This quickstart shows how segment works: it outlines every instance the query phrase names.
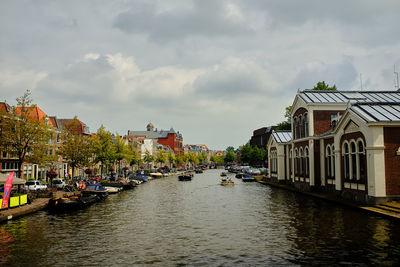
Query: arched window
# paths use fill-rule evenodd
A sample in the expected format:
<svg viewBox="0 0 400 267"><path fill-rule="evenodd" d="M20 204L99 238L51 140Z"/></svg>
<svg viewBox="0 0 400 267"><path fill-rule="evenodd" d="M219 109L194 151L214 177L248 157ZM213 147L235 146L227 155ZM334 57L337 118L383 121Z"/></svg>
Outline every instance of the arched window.
<svg viewBox="0 0 400 267"><path fill-rule="evenodd" d="M295 149L295 157L294 162L295 176L298 176L298 151L299 150Z"/></svg>
<svg viewBox="0 0 400 267"><path fill-rule="evenodd" d="M331 176L333 180L335 177L335 156L334 147L332 144L331 151Z"/></svg>
<svg viewBox="0 0 400 267"><path fill-rule="evenodd" d="M331 158L331 148L329 144L326 149L326 162L327 178L331 178L332 174L331 169L332 171Z"/></svg>
<svg viewBox="0 0 400 267"><path fill-rule="evenodd" d="M307 147L306 147L304 152L305 160L305 176L308 177L309 177L309 151Z"/></svg>
<svg viewBox="0 0 400 267"><path fill-rule="evenodd" d="M291 176L293 172L292 167L293 154L293 150L291 148L289 155L289 170L290 176Z"/></svg>
<svg viewBox="0 0 400 267"><path fill-rule="evenodd" d="M302 177L304 176L303 169L304 169L303 166L303 150L304 149L300 148L299 153L299 157L300 161L299 166L300 164L299 168L299 172L301 174L298 176Z"/></svg>
<svg viewBox="0 0 400 267"><path fill-rule="evenodd" d="M300 114L299 119L299 128L298 130L299 134L299 138L302 138L303 136L303 118Z"/></svg>
<svg viewBox="0 0 400 267"><path fill-rule="evenodd" d="M357 173L357 156L356 145L354 141L353 140L350 144L351 156L350 160L351 162L351 168L350 173L351 171L350 179L353 180L358 180Z"/></svg>
<svg viewBox="0 0 400 267"><path fill-rule="evenodd" d="M305 133L305 137L308 137L309 135L309 128L308 130L309 125L308 120L308 113L305 113L304 116L304 125Z"/></svg>
<svg viewBox="0 0 400 267"><path fill-rule="evenodd" d="M293 122L294 137L295 140L298 136L297 135L297 124L298 122L297 117L294 117Z"/></svg>
<svg viewBox="0 0 400 267"><path fill-rule="evenodd" d="M358 142L358 146L359 170L359 178L360 182L365 182L365 164L366 166L365 159L365 152L364 145L362 140L359 140Z"/></svg>
<svg viewBox="0 0 400 267"><path fill-rule="evenodd" d="M344 171L344 179L350 180L350 165L349 150L349 146L347 142L345 142L343 146L343 153Z"/></svg>

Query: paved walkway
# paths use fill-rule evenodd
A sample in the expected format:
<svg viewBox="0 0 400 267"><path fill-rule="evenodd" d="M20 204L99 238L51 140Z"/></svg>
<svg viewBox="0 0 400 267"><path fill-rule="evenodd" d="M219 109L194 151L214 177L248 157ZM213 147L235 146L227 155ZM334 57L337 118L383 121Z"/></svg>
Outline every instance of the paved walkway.
<svg viewBox="0 0 400 267"><path fill-rule="evenodd" d="M46 208L49 201L49 198L39 198L34 200L31 204L26 205L16 208L9 209L3 210L0 213L0 222L4 222L13 219L41 210L45 209Z"/></svg>

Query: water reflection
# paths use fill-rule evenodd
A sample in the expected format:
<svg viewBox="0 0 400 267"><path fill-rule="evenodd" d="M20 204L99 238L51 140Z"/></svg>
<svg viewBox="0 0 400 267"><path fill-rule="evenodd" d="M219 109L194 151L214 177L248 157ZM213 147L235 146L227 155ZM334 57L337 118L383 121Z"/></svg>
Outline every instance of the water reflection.
<svg viewBox="0 0 400 267"><path fill-rule="evenodd" d="M179 182L174 177L152 181L133 190L110 196L106 201L96 204L85 210L63 215L54 215L42 212L0 226L1 247L0 252L1 262L10 265L49 266L100 265L121 265L144 264L167 265L268 265L284 264L317 265L353 263L359 265L396 265L400 258L400 240L398 223L390 221L308 197L254 183L243 183L236 179L234 187L224 187L219 185L219 171L211 170L197 176L190 182Z"/></svg>

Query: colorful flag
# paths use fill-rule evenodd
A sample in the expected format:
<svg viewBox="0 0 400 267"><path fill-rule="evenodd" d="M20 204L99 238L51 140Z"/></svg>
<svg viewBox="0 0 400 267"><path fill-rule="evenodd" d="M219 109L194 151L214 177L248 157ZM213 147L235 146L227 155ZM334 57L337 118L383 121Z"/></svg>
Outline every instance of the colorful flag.
<svg viewBox="0 0 400 267"><path fill-rule="evenodd" d="M14 176L14 172L13 172L11 173L10 173L5 183L3 197L1 208L4 209L8 207L8 203L10 196L11 191L12 183Z"/></svg>

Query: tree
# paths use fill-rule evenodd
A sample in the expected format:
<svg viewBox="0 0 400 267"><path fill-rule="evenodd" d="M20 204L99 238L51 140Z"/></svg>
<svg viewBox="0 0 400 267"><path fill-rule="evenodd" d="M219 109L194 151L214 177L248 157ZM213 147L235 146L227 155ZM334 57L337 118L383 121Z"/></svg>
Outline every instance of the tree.
<svg viewBox="0 0 400 267"><path fill-rule="evenodd" d="M172 168L173 164L176 160L175 154L171 152L169 152L168 156L168 160L170 164L170 168Z"/></svg>
<svg viewBox="0 0 400 267"><path fill-rule="evenodd" d="M337 90L336 85L331 86L333 87L329 87L329 85L324 81L320 82L318 82L316 86L315 86L310 90Z"/></svg>
<svg viewBox="0 0 400 267"><path fill-rule="evenodd" d="M235 148L232 146L228 146L226 149L227 152L235 152Z"/></svg>
<svg viewBox="0 0 400 267"><path fill-rule="evenodd" d="M130 155L130 152L128 147L126 144L124 139L120 136L117 133L113 143L115 160L117 161L118 165L118 172L121 173L121 161L125 159L129 159Z"/></svg>
<svg viewBox="0 0 400 267"><path fill-rule="evenodd" d="M159 163L160 163L160 168L161 166L161 165L165 163L167 160L167 156L164 151L159 151L156 157L156 162Z"/></svg>
<svg viewBox="0 0 400 267"><path fill-rule="evenodd" d="M262 151L257 147L258 146L254 147L250 153L250 162L249 162L251 166L258 166L262 165L263 157Z"/></svg>
<svg viewBox="0 0 400 267"><path fill-rule="evenodd" d="M36 119L30 114L37 106L32 104L31 94L28 89L23 96L16 98L17 106L12 106L10 112L1 114L0 121L0 144L2 151L18 158L18 176L23 178L22 166L25 161L35 160L39 161L46 160L42 157L47 154L43 151L48 151L48 143L51 133L45 119Z"/></svg>
<svg viewBox="0 0 400 267"><path fill-rule="evenodd" d="M279 130L291 130L291 116L292 106L290 105L285 108L285 114L284 116L286 120L278 124L276 129Z"/></svg>
<svg viewBox="0 0 400 267"><path fill-rule="evenodd" d="M229 163L234 162L236 157L235 158L235 153L232 151L228 151L225 156L224 161L225 163Z"/></svg>
<svg viewBox="0 0 400 267"><path fill-rule="evenodd" d="M74 175L76 168L87 166L92 155L92 151L91 146L92 143L90 138L79 133L75 131L76 125L80 124L79 120L75 116L74 119L66 124L64 126L63 142L59 149L58 154L62 156L64 161L72 168L72 175Z"/></svg>
<svg viewBox="0 0 400 267"><path fill-rule="evenodd" d="M250 163L251 157L252 148L249 143L246 143L243 147L242 145L240 160L243 163Z"/></svg>
<svg viewBox="0 0 400 267"><path fill-rule="evenodd" d="M202 153L198 155L198 159L200 163L205 163L207 160L207 156L204 151L203 153L202 151Z"/></svg>
<svg viewBox="0 0 400 267"><path fill-rule="evenodd" d="M155 159L153 155L151 155L149 151L146 150L144 157L144 160L147 164L149 169L150 167L150 163L154 162L154 158Z"/></svg>
<svg viewBox="0 0 400 267"><path fill-rule="evenodd" d="M115 152L112 141L113 139L111 132L107 131L103 125L101 125L99 129L98 128L96 136L94 139L93 145L94 159L96 163L101 163L101 174L103 174L104 164L107 166L114 162L115 158Z"/></svg>

